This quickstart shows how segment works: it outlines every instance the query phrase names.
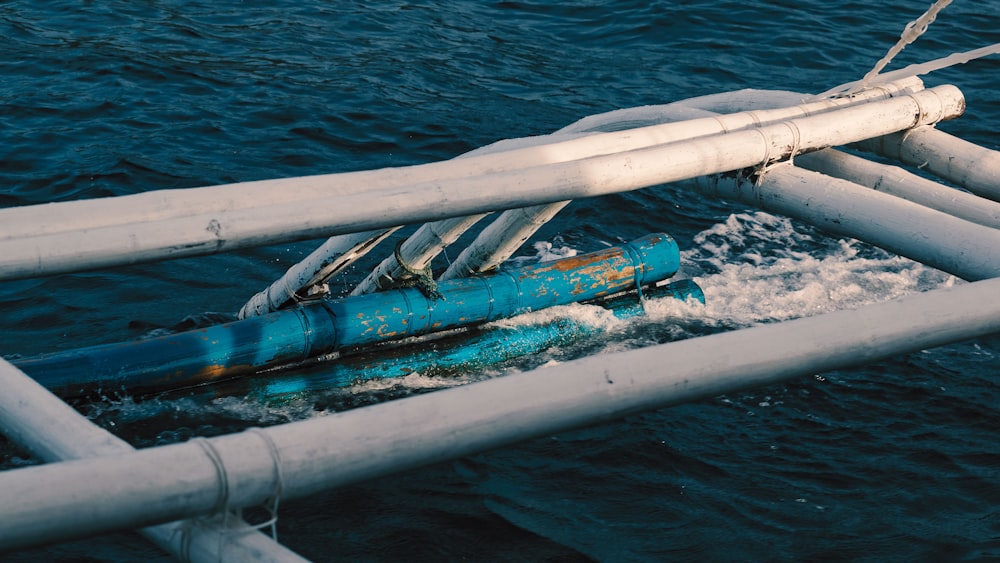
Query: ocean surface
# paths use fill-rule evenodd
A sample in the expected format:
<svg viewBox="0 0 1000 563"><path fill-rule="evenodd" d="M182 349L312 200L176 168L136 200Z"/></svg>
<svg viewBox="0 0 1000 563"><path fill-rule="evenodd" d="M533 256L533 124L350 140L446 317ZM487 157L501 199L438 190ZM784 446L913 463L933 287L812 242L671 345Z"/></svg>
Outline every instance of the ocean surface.
<svg viewBox="0 0 1000 563"><path fill-rule="evenodd" d="M143 0L15 2L0 4L0 206L8 207L254 180L407 165L448 159L499 140L546 134L593 114L747 88L817 93L863 76L931 2L711 1L366 2ZM983 561L1000 559L1000 339L988 338L670 408L280 504L278 540L312 560L633 561ZM805 224L668 185L571 204L529 242L515 260L593 251L655 231L670 232L684 249L681 275L704 287L706 306L653 302L644 318L624 321L595 320L593 308L572 307L557 313L607 325L602 336L470 373L426 374L312 391L282 402L192 392L140 398L116 393L74 405L91 419L140 448L309 418L571 359L875 303L964 281L857 241L833 237ZM316 240L225 254L0 284L0 355L12 358L118 341L230 319L246 300L319 244ZM1000 42L1000 2L958 0L890 65L892 69ZM974 142L998 150L1000 56L931 73L926 84L955 83L967 97L967 115L939 127ZM169 558L135 533L119 534L4 555L14 561L161 561ZM334 292L346 291L391 250L395 237L335 282ZM0 442L3 469L38 463L10 443Z"/></svg>

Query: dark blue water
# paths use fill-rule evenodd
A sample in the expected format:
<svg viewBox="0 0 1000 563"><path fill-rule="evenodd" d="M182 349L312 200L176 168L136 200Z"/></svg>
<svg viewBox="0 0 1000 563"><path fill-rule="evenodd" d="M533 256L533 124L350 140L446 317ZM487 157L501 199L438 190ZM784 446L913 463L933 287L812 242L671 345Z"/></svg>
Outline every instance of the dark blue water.
<svg viewBox="0 0 1000 563"><path fill-rule="evenodd" d="M708 1L670 2L206 2L169 0L134 2L0 2L0 206L14 206L260 179L404 165L446 159L497 140L548 133L588 115L746 87L818 92L861 77L930 2ZM314 560L987 560L1000 558L1000 387L997 339L985 339L648 414L282 504L278 528L281 542ZM962 281L856 242L831 239L810 227L723 202L707 202L675 186L571 204L532 241L585 252L656 230L668 230L686 251L684 274L702 283L710 302L702 311L670 309L615 327L608 336L464 378L490 377L544 363L877 302ZM0 284L0 354L9 357L138 338L154 330L224 318L318 244L313 241L232 254ZM456 379L419 375L394 383L324 391L277 406L234 397L107 398L77 405L83 412L139 447L315 416L455 384ZM891 69L1000 41L1000 3L959 1L942 12L926 36L903 51ZM954 83L967 95L968 114L940 128L997 150L999 58L994 57L932 74L927 84ZM136 535L122 534L17 554L16 560L116 561L166 558ZM382 255L378 253L337 282L347 289ZM33 463L24 453L4 445L4 467Z"/></svg>

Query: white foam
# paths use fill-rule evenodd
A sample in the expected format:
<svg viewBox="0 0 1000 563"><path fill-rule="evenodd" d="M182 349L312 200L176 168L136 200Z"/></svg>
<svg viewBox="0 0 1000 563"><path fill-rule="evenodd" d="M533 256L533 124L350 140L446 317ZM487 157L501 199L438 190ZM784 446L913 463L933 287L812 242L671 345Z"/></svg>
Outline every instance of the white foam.
<svg viewBox="0 0 1000 563"><path fill-rule="evenodd" d="M535 251L535 255L511 257L506 263L514 267L519 267L540 262L544 262L576 256L579 252L575 249L565 245L561 237L557 236L552 242L546 241L539 241L532 244Z"/></svg>
<svg viewBox="0 0 1000 563"><path fill-rule="evenodd" d="M547 323L566 318L607 333L614 333L629 325L680 322L696 319L703 324L732 328L791 319L858 307L961 282L953 276L851 239L830 238L807 227L797 225L788 219L763 212L738 213L696 235L691 248L682 252L682 275L696 281L705 292L706 304L669 298L649 300L645 304L645 318L621 320L600 306L575 304L547 309L496 322L492 326L513 327ZM550 246L536 245L539 255ZM609 343L610 352L622 343Z"/></svg>
<svg viewBox="0 0 1000 563"><path fill-rule="evenodd" d="M399 386L414 390L423 389L435 389L451 387L472 382L474 378L470 375L442 377L427 376L418 372L414 372L402 377L379 378L362 381L353 384L348 388L353 392L369 392L389 390Z"/></svg>
<svg viewBox="0 0 1000 563"><path fill-rule="evenodd" d="M598 330L612 330L622 323L609 309L596 305L575 303L566 305L557 306L522 314L511 318L498 320L487 324L485 328L514 328L547 324L566 319L570 319L587 327Z"/></svg>
<svg viewBox="0 0 1000 563"><path fill-rule="evenodd" d="M807 231L796 229L790 220L761 212L731 215L727 220L697 235L694 239L697 248L683 252L682 259L691 269L699 267L709 272L693 278L703 289L706 297L705 318L719 323L743 326L764 322L779 321L861 306L956 283L956 278L913 261L878 250L851 239L831 239L820 241Z"/></svg>

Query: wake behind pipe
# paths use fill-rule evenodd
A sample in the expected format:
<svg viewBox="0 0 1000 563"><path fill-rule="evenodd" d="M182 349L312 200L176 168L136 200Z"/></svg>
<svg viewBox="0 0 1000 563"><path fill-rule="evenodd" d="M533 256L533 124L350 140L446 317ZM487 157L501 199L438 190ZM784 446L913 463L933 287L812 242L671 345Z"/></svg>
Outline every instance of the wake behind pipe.
<svg viewBox="0 0 1000 563"><path fill-rule="evenodd" d="M413 287L366 295L312 303L300 307L197 330L133 342L96 346L13 361L16 366L45 386L66 396L122 390L141 392L197 385L218 381L344 349L487 322L538 309L593 299L664 280L675 274L680 264L679 248L669 234L651 234L621 246L583 255L500 272L491 276L442 281L438 286L439 298L429 297Z"/></svg>

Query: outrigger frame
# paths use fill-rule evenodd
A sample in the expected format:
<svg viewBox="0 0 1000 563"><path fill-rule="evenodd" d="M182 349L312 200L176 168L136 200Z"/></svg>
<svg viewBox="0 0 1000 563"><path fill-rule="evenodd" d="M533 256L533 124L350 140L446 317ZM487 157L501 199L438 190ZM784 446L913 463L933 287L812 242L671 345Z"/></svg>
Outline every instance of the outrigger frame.
<svg viewBox="0 0 1000 563"><path fill-rule="evenodd" d="M161 259L210 254L243 247L393 228L402 225L601 195L708 176L696 182L706 192L795 215L829 231L866 240L876 237L848 218L868 207L897 219L878 226L893 251L922 259L973 282L865 307L581 360L310 420L138 451L94 426L8 363L0 360L0 427L6 435L52 464L0 472L0 550L10 550L117 530L153 526L155 541L173 553L197 560L290 560L298 557L230 515L234 510L359 481L647 410L1000 332L1000 258L996 254L996 227L890 194L857 205L855 195L873 188L796 168L793 161L805 153L897 134L891 142L875 141L875 148L921 143L922 151L900 149L949 182L968 188L986 209L994 206L1000 183L1000 153L978 147L973 161L954 159L947 152L965 150L965 143L929 126L963 113L962 93L950 85L924 90L917 80L910 79L851 96L777 110L760 110L577 138L418 167L259 182L0 210L0 279L15 279ZM976 247L971 251L955 246L957 225ZM718 109L696 101L683 107L687 112ZM739 105L745 93L712 100ZM914 232L910 213L920 213L919 237ZM179 519L214 520L171 524Z"/></svg>

